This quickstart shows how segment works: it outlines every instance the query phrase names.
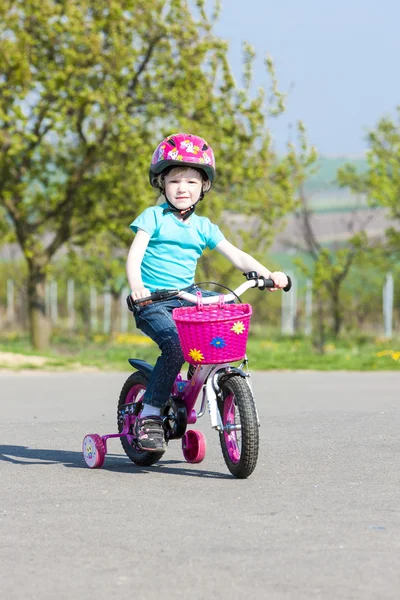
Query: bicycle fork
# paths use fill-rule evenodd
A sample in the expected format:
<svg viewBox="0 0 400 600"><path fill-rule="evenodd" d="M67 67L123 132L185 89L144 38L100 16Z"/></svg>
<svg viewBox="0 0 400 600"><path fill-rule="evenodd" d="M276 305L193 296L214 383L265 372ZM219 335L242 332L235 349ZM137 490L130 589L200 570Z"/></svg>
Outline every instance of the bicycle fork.
<svg viewBox="0 0 400 600"><path fill-rule="evenodd" d="M210 372L203 388L203 396L200 411L197 416L200 417L204 415L206 404L210 415L211 427L220 432L230 433L232 430L241 430L241 425L234 425L228 424L224 426L218 405L218 399L221 399L222 389L221 391L222 380L231 377L240 377L244 378L251 392L255 407L257 418L257 424L260 425L256 406L250 380L250 374L243 371L239 368L233 367L229 365L216 365Z"/></svg>

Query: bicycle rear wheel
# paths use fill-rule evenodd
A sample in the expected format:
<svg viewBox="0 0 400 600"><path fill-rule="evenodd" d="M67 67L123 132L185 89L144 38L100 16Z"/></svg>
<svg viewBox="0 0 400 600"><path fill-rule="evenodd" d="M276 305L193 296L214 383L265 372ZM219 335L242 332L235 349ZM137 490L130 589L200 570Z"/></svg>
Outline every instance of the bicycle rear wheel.
<svg viewBox="0 0 400 600"><path fill-rule="evenodd" d="M163 455L165 451L157 452L151 452L142 450L137 446L135 438L131 433L119 439L126 454L131 461L140 466L150 466L159 461ZM119 411L125 404L129 404L133 402L138 402L143 395L149 381L139 372L133 372L125 382L119 397L117 415L119 415ZM123 424L118 419L118 429L120 433L123 428Z"/></svg>
<svg viewBox="0 0 400 600"><path fill-rule="evenodd" d="M220 434L220 443L225 462L230 472L237 478L247 478L255 469L258 457L259 443L259 428L255 403L250 389L243 377L237 375L227 379L220 384L222 395L219 405L224 429Z"/></svg>

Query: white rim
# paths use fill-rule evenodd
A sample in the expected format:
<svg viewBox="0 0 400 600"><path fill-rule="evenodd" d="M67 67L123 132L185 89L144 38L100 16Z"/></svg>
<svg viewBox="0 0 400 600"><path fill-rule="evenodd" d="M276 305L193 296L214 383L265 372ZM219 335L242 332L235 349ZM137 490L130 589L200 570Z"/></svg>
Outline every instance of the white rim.
<svg viewBox="0 0 400 600"><path fill-rule="evenodd" d="M98 456L98 452L96 444L92 437L89 435L84 438L83 445L83 453L85 461L88 466L92 468L96 463Z"/></svg>

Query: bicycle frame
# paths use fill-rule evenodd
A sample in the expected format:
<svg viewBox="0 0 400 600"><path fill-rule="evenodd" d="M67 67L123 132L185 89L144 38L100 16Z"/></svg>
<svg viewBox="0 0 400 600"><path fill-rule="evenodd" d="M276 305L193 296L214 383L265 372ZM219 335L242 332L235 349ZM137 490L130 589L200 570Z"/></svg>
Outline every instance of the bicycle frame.
<svg viewBox="0 0 400 600"><path fill-rule="evenodd" d="M185 387L181 391L179 383L184 381L179 374L174 385L173 395L177 396L185 403L187 412L187 420L188 424L193 424L205 413L206 405L210 416L211 427L222 432L224 428L219 410L217 401L220 388L218 384L219 378L224 375L229 376L238 375L246 379L247 383L252 391L251 385L249 379L251 374L243 372L240 368L234 367L228 363L214 365L197 365L196 369L191 379L187 381ZM195 406L202 389L203 389L203 396L199 412L196 413Z"/></svg>

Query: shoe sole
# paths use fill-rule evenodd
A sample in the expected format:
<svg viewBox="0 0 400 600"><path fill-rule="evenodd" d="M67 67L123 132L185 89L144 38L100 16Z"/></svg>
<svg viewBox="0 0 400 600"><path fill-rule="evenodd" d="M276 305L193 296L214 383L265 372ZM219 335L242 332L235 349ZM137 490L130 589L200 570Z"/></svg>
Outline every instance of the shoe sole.
<svg viewBox="0 0 400 600"><path fill-rule="evenodd" d="M161 447L153 448L149 448L144 446L137 440L136 439L136 443L139 449L143 451L150 452L165 452L166 448L166 444Z"/></svg>

